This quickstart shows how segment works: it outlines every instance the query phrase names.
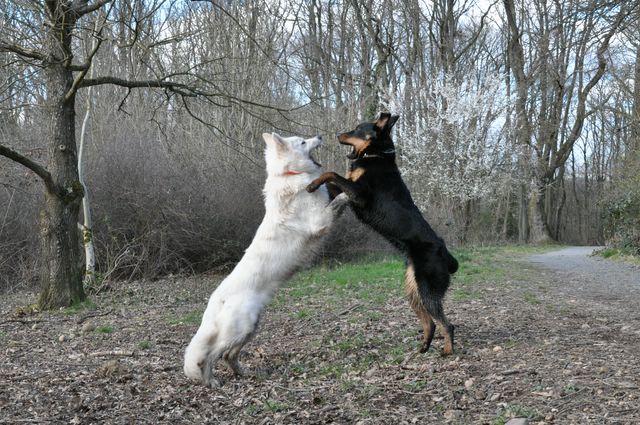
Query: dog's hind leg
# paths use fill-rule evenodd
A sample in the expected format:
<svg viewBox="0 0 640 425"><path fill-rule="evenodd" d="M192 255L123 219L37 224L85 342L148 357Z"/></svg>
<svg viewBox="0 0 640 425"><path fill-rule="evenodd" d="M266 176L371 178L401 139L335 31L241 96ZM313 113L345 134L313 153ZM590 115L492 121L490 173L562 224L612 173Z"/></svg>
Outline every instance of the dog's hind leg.
<svg viewBox="0 0 640 425"><path fill-rule="evenodd" d="M437 267L440 263L435 264L427 262L420 263L419 269L414 269L415 285L423 306L427 312L440 328L444 338L444 346L442 352L443 356L453 354L454 332L454 327L448 320L444 312L443 305L443 297L448 285L449 274L446 269L438 269ZM410 260L409 267L416 266L414 262Z"/></svg>
<svg viewBox="0 0 640 425"><path fill-rule="evenodd" d="M233 318L234 325L229 327L229 329L234 329L234 333L233 340L228 344L223 356L223 358L233 372L235 376L245 376L246 372L239 362L239 357L241 350L252 338L255 334L257 329L260 317L260 312L253 311L251 314L247 314L241 318Z"/></svg>
<svg viewBox="0 0 640 425"><path fill-rule="evenodd" d="M417 282L415 278L415 272L412 264L409 264L405 273L405 289L407 297L412 308L416 314L421 324L423 333L422 338L422 343L419 352L424 353L428 351L434 336L436 326L431 316L425 308L422 302L418 289Z"/></svg>
<svg viewBox="0 0 640 425"><path fill-rule="evenodd" d="M426 301L423 295L423 302L428 312L440 327L444 337L444 346L442 351L442 355L445 356L453 354L454 332L454 325L451 324L446 317L443 309L442 298L437 296L431 297Z"/></svg>
<svg viewBox="0 0 640 425"><path fill-rule="evenodd" d="M426 353L429 349L435 333L436 326L431 316L421 304L420 307L414 310L420 321L422 326L423 331L422 344L419 351L421 353Z"/></svg>
<svg viewBox="0 0 640 425"><path fill-rule="evenodd" d="M215 368L216 364L222 355L226 348L217 346L212 349L209 353L207 357L202 366L202 375L204 384L210 387L216 387L220 386L220 381L214 376Z"/></svg>
<svg viewBox="0 0 640 425"><path fill-rule="evenodd" d="M239 358L240 352L244 344L238 344L230 349L226 352L225 352L223 357L226 362L234 374L234 375L238 377L242 377L246 375L245 369L241 366L239 362Z"/></svg>

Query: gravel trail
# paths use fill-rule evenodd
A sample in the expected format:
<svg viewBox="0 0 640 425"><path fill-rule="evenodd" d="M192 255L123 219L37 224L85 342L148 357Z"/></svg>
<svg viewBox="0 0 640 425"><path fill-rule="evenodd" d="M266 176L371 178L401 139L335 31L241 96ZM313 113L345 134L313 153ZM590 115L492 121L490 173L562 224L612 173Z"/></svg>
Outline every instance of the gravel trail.
<svg viewBox="0 0 640 425"><path fill-rule="evenodd" d="M638 316L640 301L640 269L635 266L609 260L592 255L594 251L603 247L591 246L573 246L558 250L528 257L528 261L544 269L551 271L555 274L557 284L554 289L558 296L574 299L576 303L584 302L588 307L616 312L623 315Z"/></svg>

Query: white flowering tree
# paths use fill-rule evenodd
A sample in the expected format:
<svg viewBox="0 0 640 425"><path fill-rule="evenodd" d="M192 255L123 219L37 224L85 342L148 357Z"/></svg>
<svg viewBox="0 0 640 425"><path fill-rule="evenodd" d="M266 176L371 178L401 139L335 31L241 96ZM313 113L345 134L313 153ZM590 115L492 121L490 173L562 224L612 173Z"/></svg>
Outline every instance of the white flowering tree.
<svg viewBox="0 0 640 425"><path fill-rule="evenodd" d="M414 94L426 108L427 113L416 117L411 123L403 123L399 126L397 138L399 145L401 170L411 188L415 201L421 209L426 210L435 197L449 199L455 205L467 208L470 202L481 199L490 200L509 184L512 174L514 152L505 127L507 103L499 76L491 75L481 81L474 81L470 78L457 81L448 77L431 79L428 87L424 87ZM396 113L403 113L403 103L390 94L385 94L386 107Z"/></svg>

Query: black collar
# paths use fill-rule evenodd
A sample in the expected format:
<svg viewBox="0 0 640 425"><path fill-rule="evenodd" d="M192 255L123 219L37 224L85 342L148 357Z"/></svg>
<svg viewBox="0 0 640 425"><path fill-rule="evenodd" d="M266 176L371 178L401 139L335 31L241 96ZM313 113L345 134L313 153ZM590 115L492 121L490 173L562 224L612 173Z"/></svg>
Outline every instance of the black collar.
<svg viewBox="0 0 640 425"><path fill-rule="evenodd" d="M384 151L379 154L370 154L365 152L361 158L360 156L361 159L374 158L383 158L387 156L395 155L395 149L389 149Z"/></svg>

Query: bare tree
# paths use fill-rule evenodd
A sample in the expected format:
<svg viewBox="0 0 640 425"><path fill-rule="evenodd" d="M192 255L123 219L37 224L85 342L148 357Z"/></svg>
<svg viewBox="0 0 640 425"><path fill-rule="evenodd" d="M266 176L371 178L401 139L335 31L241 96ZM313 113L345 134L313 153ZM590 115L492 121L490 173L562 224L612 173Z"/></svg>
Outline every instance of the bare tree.
<svg viewBox="0 0 640 425"><path fill-rule="evenodd" d="M27 167L42 179L45 187L45 198L41 216L42 258L40 306L45 309L73 304L85 298L82 282L81 258L79 246L78 219L83 192L83 186L78 174L78 156L76 142L76 96L80 89L108 84L123 87L129 90L137 88L161 88L169 98L176 97L186 105L187 99L201 97L229 106L245 104L287 112L287 108L272 107L241 98L230 87L195 72L215 59L208 56L182 63L164 63L162 56L168 46L177 45L188 35L178 27L169 34L159 20L170 19L177 2L162 0L144 2L140 0L53 0L42 3L30 0L25 0L5 9L5 19L0 30L0 51L10 55L42 76L42 87L46 95L43 120L46 124L47 164L41 164L8 146L0 146L0 154ZM116 49L112 52L124 62L130 64L129 72L88 77L88 73L94 60L105 46ZM93 41L91 51L79 52L77 45L78 29L82 26L89 28ZM109 38L108 32L119 35L117 39ZM21 15L19 20L10 19L15 14Z"/></svg>
<svg viewBox="0 0 640 425"><path fill-rule="evenodd" d="M562 173L557 175L563 168L583 130L585 119L592 112L587 110L587 99L604 74L607 64L605 56L613 36L617 33L630 12L625 1L619 4L572 1L568 3L555 2L550 6L541 1L528 10L532 13L518 20L514 0L503 0L509 35L508 51L510 66L515 78L516 92L516 138L522 145L529 146L535 155L534 175L535 179L532 199L530 239L534 242L542 242L552 240L548 211L549 201L547 194L550 185L555 181L562 181ZM590 54L595 54L596 69L589 69ZM525 42L531 48L525 50ZM593 42L594 38L598 40L597 46Z"/></svg>

